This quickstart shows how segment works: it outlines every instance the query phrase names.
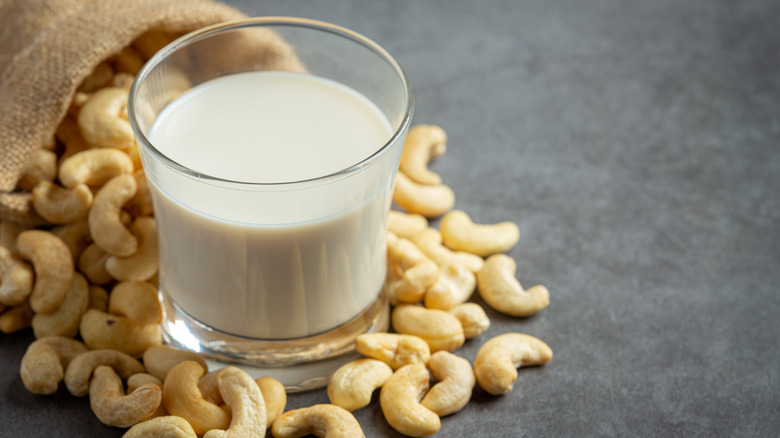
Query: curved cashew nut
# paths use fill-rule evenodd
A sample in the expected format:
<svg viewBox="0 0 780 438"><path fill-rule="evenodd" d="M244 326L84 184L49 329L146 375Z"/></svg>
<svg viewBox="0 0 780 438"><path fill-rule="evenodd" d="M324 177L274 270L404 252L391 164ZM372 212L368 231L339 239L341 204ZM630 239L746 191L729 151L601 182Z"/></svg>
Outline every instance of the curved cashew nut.
<svg viewBox="0 0 780 438"><path fill-rule="evenodd" d="M265 402L266 412L266 426L271 427L273 423L284 411L287 401L286 391L284 385L278 380L269 376L266 376L254 379L263 396Z"/></svg>
<svg viewBox="0 0 780 438"><path fill-rule="evenodd" d="M79 331L85 344L93 349L112 349L121 351L135 357L141 356L146 349L152 346L162 344L162 338L159 324L138 325L125 316L109 314L96 309L88 309L82 318Z"/></svg>
<svg viewBox="0 0 780 438"><path fill-rule="evenodd" d="M511 391L514 383L518 375L517 368L522 366L535 365L542 365L550 361L553 355L552 351L549 346L539 339L532 336L519 333L506 333L493 338L484 343L477 353L474 363L474 371L478 383L487 392L494 395L500 395Z"/></svg>
<svg viewBox="0 0 780 438"><path fill-rule="evenodd" d="M142 56L137 50L129 46L124 48L119 52L113 55L109 58L109 62L113 65L114 69L118 72L128 73L132 75L137 74L140 70L144 63L144 60Z"/></svg>
<svg viewBox="0 0 780 438"><path fill-rule="evenodd" d="M472 390L476 383L474 373L468 360L444 351L440 351L433 354L429 362L429 368L432 376L439 382L432 387L422 400L421 404L441 417L460 411L468 402L471 398Z"/></svg>
<svg viewBox="0 0 780 438"><path fill-rule="evenodd" d="M332 375L328 383L327 390L330 402L351 412L366 406L370 403L373 391L383 385L393 374L392 368L384 362L374 359L357 359L342 366Z"/></svg>
<svg viewBox="0 0 780 438"><path fill-rule="evenodd" d="M64 299L74 274L74 266L72 256L68 248L63 241L51 232L40 230L28 230L19 234L17 241L17 247L21 257L31 262L35 272L35 283L29 299L30 307L37 313L50 313L60 306Z"/></svg>
<svg viewBox="0 0 780 438"><path fill-rule="evenodd" d="M64 224L74 222L86 218L88 212L93 200L93 194L87 185L83 184L79 184L70 189L63 188L49 181L42 181L32 189L32 204L35 210L41 217L54 224Z"/></svg>
<svg viewBox="0 0 780 438"><path fill-rule="evenodd" d="M108 308L108 312L112 314L125 316L133 322L140 325L159 324L162 319L162 309L158 298L157 289L148 283L135 281L133 282L123 282L116 285L109 296Z"/></svg>
<svg viewBox="0 0 780 438"><path fill-rule="evenodd" d="M424 340L416 336L391 333L369 333L360 335L356 338L356 350L361 354L381 361L387 364L395 370L405 365L417 363L427 363L431 355L430 348Z"/></svg>
<svg viewBox="0 0 780 438"><path fill-rule="evenodd" d="M198 386L198 380L205 372L199 363L192 361L184 361L173 367L168 373L163 386L163 402L167 411L173 415L179 416L187 420L198 435L203 434L212 429L228 429L231 419L228 413L217 405L204 400Z"/></svg>
<svg viewBox="0 0 780 438"><path fill-rule="evenodd" d="M53 181L57 175L57 155L52 151L44 149L37 149L26 163L22 175L17 183L17 187L24 191L30 191L39 183L43 181Z"/></svg>
<svg viewBox="0 0 780 438"><path fill-rule="evenodd" d="M56 336L40 338L30 344L21 362L20 373L23 384L31 392L37 394L52 394L57 391L59 383L65 375L65 367L77 356L89 350L83 343L73 339Z"/></svg>
<svg viewBox="0 0 780 438"><path fill-rule="evenodd" d="M121 438L197 438L197 435L192 428L188 421L180 417L170 415L155 418L141 422L133 426Z"/></svg>
<svg viewBox="0 0 780 438"><path fill-rule="evenodd" d="M129 201L125 208L135 217L144 216L153 216L153 206L150 191L148 185L148 181L143 170L139 170L132 174L136 180L137 188L136 195Z"/></svg>
<svg viewBox="0 0 780 438"><path fill-rule="evenodd" d="M97 349L88 351L78 355L69 363L65 372L65 384L71 394L78 397L87 395L89 391L89 383L95 369L99 366L110 366L121 378L126 379L133 375L144 371L143 365L136 359L120 351L108 349Z"/></svg>
<svg viewBox="0 0 780 438"><path fill-rule="evenodd" d="M135 180L132 175L119 175L108 181L96 194L91 208L88 215L89 228L95 243L111 255L122 256L129 256L137 252L138 240L122 223L120 213L123 205L135 195L137 187Z"/></svg>
<svg viewBox="0 0 780 438"><path fill-rule="evenodd" d="M428 221L424 216L417 214L404 213L396 210L390 210L388 215L387 224L388 231L399 237L408 238L428 228Z"/></svg>
<svg viewBox="0 0 780 438"><path fill-rule="evenodd" d="M428 162L433 158L443 155L446 151L447 136L445 131L440 126L420 124L414 127L408 132L401 156L399 169L406 175L414 181L420 184L431 185L436 185L441 184L442 180L440 176L436 173L431 171L427 168Z"/></svg>
<svg viewBox="0 0 780 438"><path fill-rule="evenodd" d="M467 252L459 251L453 251L443 245L441 233L437 230L433 228L428 228L418 233L413 235L409 239L425 254L440 266L453 265L458 265L463 266L475 273L479 271L484 265L484 260L479 256Z"/></svg>
<svg viewBox="0 0 780 438"><path fill-rule="evenodd" d="M85 184L89 186L99 186L119 175L132 173L134 168L132 160L128 154L118 149L110 148L106 149L89 149L77 152L63 160L59 170L59 179L64 187L71 189L80 184Z"/></svg>
<svg viewBox="0 0 780 438"><path fill-rule="evenodd" d="M364 438L365 436L358 422L350 412L336 405L324 404L318 404L312 406L288 411L281 415L274 423L272 427L272 435L277 438L297 438L312 434L319 437L330 438L340 437L349 438Z"/></svg>
<svg viewBox="0 0 780 438"><path fill-rule="evenodd" d="M6 220L0 220L0 246L4 247L13 254L18 256L18 251L16 247L16 241L20 233L30 228L29 226Z"/></svg>
<svg viewBox="0 0 780 438"><path fill-rule="evenodd" d="M77 88L77 91L89 93L105 86L111 79L114 73L113 69L109 64L104 61L99 63Z"/></svg>
<svg viewBox="0 0 780 438"><path fill-rule="evenodd" d="M266 408L262 393L256 382L245 371L233 366L228 366L219 373L218 379L220 392L224 401L231 409L231 419L229 428L225 430L212 430L205 433L204 438L264 438L266 433Z"/></svg>
<svg viewBox="0 0 780 438"><path fill-rule="evenodd" d="M156 345L148 348L143 354L143 361L148 373L154 376L164 382L168 373L173 367L186 360L194 361L200 365L205 373L209 369L203 356L195 352L179 349L166 345Z"/></svg>
<svg viewBox="0 0 780 438"><path fill-rule="evenodd" d="M96 368L89 384L90 403L92 410L101 422L109 426L122 427L129 427L150 417L157 409L161 402L162 394L161 388L154 384L143 385L129 394L125 395L122 381L113 368L102 365Z"/></svg>
<svg viewBox="0 0 780 438"><path fill-rule="evenodd" d="M28 264L14 256L9 250L0 245L0 304L8 306L16 306L26 302L32 290L34 279L33 270Z"/></svg>
<svg viewBox="0 0 780 438"><path fill-rule="evenodd" d="M493 254L506 252L516 245L519 239L519 229L515 223L507 221L491 225L474 224L466 213L460 210L455 210L446 214L439 223L444 245L452 249L472 253L483 257L487 257Z"/></svg>
<svg viewBox="0 0 780 438"><path fill-rule="evenodd" d="M476 287L476 277L474 273L464 266L456 265L445 265L439 269L440 274L438 281L425 292L424 303L425 307L435 309L448 310L468 300L473 293Z"/></svg>
<svg viewBox="0 0 780 438"><path fill-rule="evenodd" d="M105 148L126 148L134 145L135 141L130 124L122 115L126 110L129 91L123 88L109 87L96 90L84 104L78 114L77 122L86 141L92 145Z"/></svg>
<svg viewBox="0 0 780 438"><path fill-rule="evenodd" d="M536 313L545 308L549 305L549 293L546 287L542 285L537 285L525 291L515 276L516 270L516 262L511 257L501 254L497 254L487 258L484 268L477 273L478 287L479 294L491 307L503 313L513 316L528 316Z"/></svg>
<svg viewBox="0 0 780 438"><path fill-rule="evenodd" d="M410 305L399 305L394 308L391 315L392 326L399 333L418 336L429 345L431 352L442 350L451 351L462 346L465 341L465 337L461 323L451 314L445 311L436 309L428 309L422 306Z"/></svg>
<svg viewBox="0 0 780 438"><path fill-rule="evenodd" d="M453 208L455 201L455 195L451 188L445 185L422 185L414 182L402 172L398 172L396 178L393 199L397 204L409 213L413 213L420 214L428 218L434 218L440 216Z"/></svg>
<svg viewBox="0 0 780 438"><path fill-rule="evenodd" d="M37 313L32 319L31 324L36 338L40 338L46 336L54 336L75 337L78 331L82 315L86 312L89 302L89 289L88 284L84 276L79 273L75 273L72 281L63 302L54 312L47 314Z"/></svg>
<svg viewBox="0 0 780 438"><path fill-rule="evenodd" d="M482 307L478 304L469 302L460 304L449 310L449 313L456 317L460 322L464 331L464 335L466 339L472 339L480 335L488 329L490 325L490 320Z"/></svg>
<svg viewBox="0 0 780 438"><path fill-rule="evenodd" d="M30 326L34 313L27 301L26 301L21 304L4 309L0 315L0 332L5 333L13 333L24 329Z"/></svg>
<svg viewBox="0 0 780 438"><path fill-rule="evenodd" d="M434 412L419 403L428 388L430 376L424 364L410 364L398 369L383 386L380 393L380 406L389 425L402 434L413 437L422 437L434 434L439 430L441 423L439 416Z"/></svg>
<svg viewBox="0 0 780 438"><path fill-rule="evenodd" d="M81 220L74 222L54 227L50 230L64 242L69 249L73 257L75 263L77 261L80 255L93 240L89 231L89 227L86 218Z"/></svg>
<svg viewBox="0 0 780 438"><path fill-rule="evenodd" d="M98 285L104 285L109 283L115 279L108 273L105 266L106 262L110 255L104 251L101 247L94 243L90 243L79 255L78 262L78 269L88 278L91 283Z"/></svg>
<svg viewBox="0 0 780 438"><path fill-rule="evenodd" d="M89 285L89 302L88 309L94 309L102 311L107 313L108 305L108 292L103 288L99 286L95 285Z"/></svg>
<svg viewBox="0 0 780 438"><path fill-rule="evenodd" d="M137 239L138 243L137 251L128 257L109 256L105 263L105 269L114 278L120 281L144 281L149 279L157 272L159 264L157 227L154 217L145 216L143 217L137 217L129 229Z"/></svg>
<svg viewBox="0 0 780 438"><path fill-rule="evenodd" d="M163 382L150 374L144 373L137 373L127 378L127 392L130 393L134 391L141 386L149 384L153 384L157 386L161 389L163 388ZM149 418L153 418L165 416L169 415L165 409L164 405L161 403L155 411Z"/></svg>
<svg viewBox="0 0 780 438"><path fill-rule="evenodd" d="M388 266L387 277L384 288L392 303L415 303L423 298L427 289L435 283L439 276L439 268L433 261L429 259L410 241L404 238L399 238L388 232L387 241L387 252Z"/></svg>

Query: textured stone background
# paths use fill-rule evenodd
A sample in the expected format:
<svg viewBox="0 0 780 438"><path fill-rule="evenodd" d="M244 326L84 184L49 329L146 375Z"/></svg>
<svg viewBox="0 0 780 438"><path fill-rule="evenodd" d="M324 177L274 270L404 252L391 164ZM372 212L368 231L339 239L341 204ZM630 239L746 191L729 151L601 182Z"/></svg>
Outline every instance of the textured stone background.
<svg viewBox="0 0 780 438"><path fill-rule="evenodd" d="M349 27L379 42L398 58L410 77L416 96L415 123L438 123L450 134L449 152L433 166L456 191L458 207L484 223L513 220L521 227L521 241L510 254L518 260L518 277L525 286L543 283L550 289L552 306L532 318L517 319L490 312L493 324L488 332L457 351L472 361L480 344L493 335L514 330L536 335L552 346L556 356L546 367L522 370L514 391L497 399L477 389L467 409L443 420L440 436L780 436L780 75L780 2L768 1L680 0L515 0L272 1L228 0L252 15L291 15L318 19ZM1 436L121 436L122 431L102 426L90 412L88 400L71 398L65 390L51 397L34 396L25 391L18 376L18 364L32 334L0 335L0 410L4 415ZM355 413L368 436L394 436L376 404ZM289 409L328 401L324 390L290 396Z"/></svg>

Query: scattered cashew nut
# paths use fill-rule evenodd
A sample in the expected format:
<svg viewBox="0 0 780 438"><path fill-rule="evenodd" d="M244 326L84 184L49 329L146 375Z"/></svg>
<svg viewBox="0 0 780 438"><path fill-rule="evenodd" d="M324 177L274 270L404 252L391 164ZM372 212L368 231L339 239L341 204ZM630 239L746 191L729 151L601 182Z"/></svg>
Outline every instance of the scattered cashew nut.
<svg viewBox="0 0 780 438"><path fill-rule="evenodd" d="M149 279L157 272L159 263L157 230L155 218L147 216L137 217L129 229L137 239L138 243L137 250L134 254L126 257L113 256L108 257L105 263L105 269L112 277L120 281L144 281Z"/></svg>
<svg viewBox="0 0 780 438"><path fill-rule="evenodd" d="M8 306L16 306L26 302L33 288L34 276L32 267L12 254L6 247L0 246L0 304Z"/></svg>
<svg viewBox="0 0 780 438"><path fill-rule="evenodd" d="M59 179L64 187L71 189L81 184L85 184L89 186L99 186L116 176L133 172L134 168L133 162L129 155L121 150L113 148L105 149L89 149L77 152L64 159L60 165L59 174Z"/></svg>
<svg viewBox="0 0 780 438"><path fill-rule="evenodd" d="M74 274L74 265L70 251L63 241L51 232L40 230L28 230L19 234L17 241L17 247L21 257L31 262L35 272L35 282L29 300L31 308L37 313L50 313L60 306L64 299Z"/></svg>
<svg viewBox="0 0 780 438"><path fill-rule="evenodd" d="M24 171L17 184L18 188L24 191L31 191L36 185L42 181L53 181L57 175L57 155L52 151L44 149L36 149L25 165Z"/></svg>
<svg viewBox="0 0 780 438"><path fill-rule="evenodd" d="M404 213L396 210L390 210L388 215L387 224L388 231L399 237L407 238L424 230L428 227L428 221L424 216L417 214Z"/></svg>
<svg viewBox="0 0 780 438"><path fill-rule="evenodd" d="M89 291L88 284L84 276L79 273L75 273L72 281L63 302L54 312L47 314L39 313L33 316L31 323L35 337L40 338L46 336L54 336L75 337L78 332L82 315L86 312L89 302Z"/></svg>
<svg viewBox="0 0 780 438"><path fill-rule="evenodd" d="M517 368L522 366L535 365L542 365L550 361L553 355L552 351L548 345L539 339L529 335L518 333L506 333L492 338L483 344L477 353L474 363L474 370L477 381L484 390L493 395L500 395L511 391L514 383L518 376Z"/></svg>
<svg viewBox="0 0 780 438"><path fill-rule="evenodd" d="M66 189L48 181L42 181L33 188L31 197L33 206L35 210L41 217L54 224L64 224L74 222L86 218L88 212L93 200L93 196L92 192L86 184L79 184L70 189Z"/></svg>
<svg viewBox="0 0 780 438"><path fill-rule="evenodd" d="M87 395L89 391L89 383L95 369L99 366L109 366L114 369L121 378L126 379L133 375L144 371L143 365L137 360L131 356L120 351L109 349L95 349L80 354L74 358L68 365L64 376L66 386L71 394L78 397Z"/></svg>
<svg viewBox="0 0 780 438"><path fill-rule="evenodd" d="M349 438L364 438L365 436L358 422L350 412L338 406L329 404L319 404L311 406L288 411L283 414L272 424L272 435L277 438L295 438L312 435L324 438L334 438L338 437Z"/></svg>
<svg viewBox="0 0 780 438"><path fill-rule="evenodd" d="M91 283L98 285L105 285L115 280L106 269L106 261L111 256L95 243L91 243L79 254L78 263L78 269L88 278Z"/></svg>
<svg viewBox="0 0 780 438"><path fill-rule="evenodd" d="M441 233L437 230L433 228L428 228L409 237L409 238L419 249L440 266L453 265L458 265L463 266L475 273L479 271L484 265L484 260L479 256L467 252L459 251L453 251L443 245Z"/></svg>
<svg viewBox="0 0 780 438"><path fill-rule="evenodd" d="M52 228L51 231L63 241L69 249L73 257L74 261L77 261L80 255L92 241L92 238L89 231L89 227L86 218L84 219Z"/></svg>
<svg viewBox="0 0 780 438"><path fill-rule="evenodd" d="M525 291L515 276L516 270L516 263L513 258L502 254L496 254L487 259L484 268L477 273L477 281L479 294L488 305L501 312L513 316L528 316L536 313L549 306L549 293L546 287L542 285L537 285Z"/></svg>
<svg viewBox="0 0 780 438"><path fill-rule="evenodd" d="M266 433L266 409L263 396L256 382L245 371L233 366L228 366L219 373L218 378L220 392L224 401L231 409L231 419L229 428L225 430L211 430L205 433L204 438L264 438Z"/></svg>
<svg viewBox="0 0 780 438"><path fill-rule="evenodd" d="M89 350L84 344L74 339L56 336L40 338L30 344L21 361L20 374L24 386L32 393L48 395L57 391L59 383L65 375L65 369L74 358Z"/></svg>
<svg viewBox="0 0 780 438"><path fill-rule="evenodd" d="M109 314L96 309L88 309L82 318L79 329L80 334L85 344L94 349L113 349L121 351L135 357L141 356L146 349L152 346L162 344L162 338L159 324L139 325L125 316Z"/></svg>
<svg viewBox="0 0 780 438"><path fill-rule="evenodd" d="M392 368L384 362L374 359L358 359L345 364L336 370L328 382L327 391L330 402L351 412L366 406L370 403L373 391L382 386L393 373Z"/></svg>
<svg viewBox="0 0 780 438"><path fill-rule="evenodd" d="M424 340L416 336L391 333L370 333L359 335L356 340L356 350L361 354L381 361L387 364L394 370L408 364L420 363L424 364L427 363L431 355L430 348Z"/></svg>
<svg viewBox="0 0 780 438"><path fill-rule="evenodd" d="M158 298L157 289L148 283L136 281L118 283L109 295L108 312L112 314L125 316L133 322L140 325L159 324L162 319L162 309Z"/></svg>
<svg viewBox="0 0 780 438"><path fill-rule="evenodd" d="M198 435L203 434L212 429L225 429L229 427L231 418L229 413L217 405L204 400L198 386L198 379L203 375L204 371L201 365L194 361L184 361L173 367L168 373L163 385L163 402L167 411L173 415L179 416L187 420Z"/></svg>
<svg viewBox="0 0 780 438"><path fill-rule="evenodd" d="M437 282L426 291L424 299L424 304L427 308L447 310L452 308L468 300L474 292L476 285L476 278L475 274L465 267L460 265L445 265L438 270L440 274Z"/></svg>
<svg viewBox="0 0 780 438"><path fill-rule="evenodd" d="M412 180L420 184L431 185L436 185L441 184L442 180L440 176L436 173L431 171L427 168L428 162L433 158L443 155L446 151L447 136L445 131L440 126L420 124L410 129L407 135L401 156L399 169Z"/></svg>
<svg viewBox="0 0 780 438"><path fill-rule="evenodd" d="M163 386L163 382L150 374L144 373L137 373L127 378L127 392L130 393L142 386L148 384L152 384L157 385L161 390ZM165 409L164 405L161 403L155 411L149 418L159 417L168 415L168 413Z"/></svg>
<svg viewBox="0 0 780 438"><path fill-rule="evenodd" d="M468 360L445 351L439 351L432 355L428 365L432 376L439 381L427 393L421 402L422 406L426 407L441 417L460 411L469 401L476 382L473 370Z"/></svg>
<svg viewBox="0 0 780 438"><path fill-rule="evenodd" d="M408 212L420 214L428 218L434 218L440 216L453 208L455 201L455 195L451 188L443 184L435 185L422 185L414 182L402 172L398 172L396 178L393 199L398 205Z"/></svg>
<svg viewBox="0 0 780 438"><path fill-rule="evenodd" d="M466 213L460 210L455 210L448 213L441 219L440 228L444 244L451 249L472 253L483 257L487 257L493 254L506 252L516 245L519 239L519 229L517 225L508 221L490 225L474 224Z"/></svg>
<svg viewBox="0 0 780 438"><path fill-rule="evenodd" d="M128 89L113 87L107 87L95 91L83 106L79 112L77 120L83 136L88 143L94 146L106 148L126 148L136 144L130 124L122 115L126 109L128 97Z"/></svg>
<svg viewBox="0 0 780 438"><path fill-rule="evenodd" d="M4 309L0 315L0 332L5 333L13 333L24 329L30 327L34 313L27 300L21 304Z"/></svg>
<svg viewBox="0 0 780 438"><path fill-rule="evenodd" d="M273 423L284 411L287 401L287 396L285 386L278 380L269 376L266 376L254 379L263 396L265 402L266 412L266 426L271 427Z"/></svg>
<svg viewBox="0 0 780 438"><path fill-rule="evenodd" d="M125 396L122 380L112 367L101 365L96 368L89 384L89 395L91 408L101 422L109 426L122 427L129 427L150 417L157 409L161 402L162 396L162 391L160 387L154 384L143 385Z"/></svg>
<svg viewBox="0 0 780 438"><path fill-rule="evenodd" d="M389 232L387 238L388 277L385 283L385 290L391 303L415 303L423 298L427 289L435 283L439 276L439 268L433 261L428 258L410 241L404 238L399 238Z"/></svg>
<svg viewBox="0 0 780 438"><path fill-rule="evenodd" d="M452 351L462 346L465 341L465 337L461 323L451 314L445 311L437 309L428 309L422 306L410 305L398 305L392 310L391 319L393 328L399 333L418 336L428 344L432 353L441 350Z"/></svg>
<svg viewBox="0 0 780 438"><path fill-rule="evenodd" d="M137 186L134 177L126 174L117 176L108 181L96 194L91 208L88 215L88 221L91 234L95 243L111 255L126 257L136 253L138 246L138 240L122 223L120 213L123 205L135 195Z"/></svg>
<svg viewBox="0 0 780 438"><path fill-rule="evenodd" d="M199 364L203 369L205 373L208 369L204 357L195 352L179 349L166 345L159 345L148 348L143 354L143 359L144 365L148 373L165 382L167 374L173 367L186 360L194 361Z"/></svg>
<svg viewBox="0 0 780 438"><path fill-rule="evenodd" d="M437 414L419 403L423 396L428 389L430 376L424 364L411 364L400 368L385 383L380 392L380 405L385 418L390 426L402 434L413 437L422 437L434 434L440 429L441 421Z"/></svg>
<svg viewBox="0 0 780 438"><path fill-rule="evenodd" d="M180 417L170 415L150 419L139 423L130 428L121 438L197 438L197 435L188 421Z"/></svg>
<svg viewBox="0 0 780 438"><path fill-rule="evenodd" d="M464 331L464 335L466 339L472 339L480 335L488 329L490 325L490 320L482 307L478 304L469 302L460 304L449 310L449 313L456 317L460 322Z"/></svg>

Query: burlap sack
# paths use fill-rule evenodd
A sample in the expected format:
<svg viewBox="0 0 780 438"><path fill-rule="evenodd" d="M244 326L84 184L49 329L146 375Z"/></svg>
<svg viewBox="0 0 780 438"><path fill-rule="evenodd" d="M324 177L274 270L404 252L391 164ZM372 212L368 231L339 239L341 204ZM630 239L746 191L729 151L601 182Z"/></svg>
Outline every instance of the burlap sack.
<svg viewBox="0 0 780 438"><path fill-rule="evenodd" d="M35 151L51 139L59 123L65 115L77 87L101 61L125 47L146 31L154 29L183 33L211 24L246 17L242 13L226 5L206 0L0 0L0 134L0 218L28 224L40 224L44 222L31 207L29 193L13 192L27 161ZM286 44L277 37L269 37L263 44L280 47L278 53L289 54Z"/></svg>

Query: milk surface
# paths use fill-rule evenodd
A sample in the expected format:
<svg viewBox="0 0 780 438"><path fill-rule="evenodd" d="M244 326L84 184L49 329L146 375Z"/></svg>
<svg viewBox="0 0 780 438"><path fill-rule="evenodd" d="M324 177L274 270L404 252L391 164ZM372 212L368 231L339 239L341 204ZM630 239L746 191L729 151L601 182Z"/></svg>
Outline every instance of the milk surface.
<svg viewBox="0 0 780 438"><path fill-rule="evenodd" d="M176 191L177 179L150 181L160 240L160 282L163 293L186 313L208 326L230 334L259 339L289 339L325 332L352 319L377 299L385 276L385 220L390 190L380 184L354 199L353 205L338 212L323 214L323 205L346 196L340 185L319 184L315 202L300 202L300 198L282 191L273 198L257 198L268 205L233 204L210 191L196 202L204 208L193 208L168 196ZM254 183L281 183L308 180L339 172L373 155L391 138L390 122L372 102L348 87L314 76L287 73L253 72L223 77L200 85L177 98L160 113L148 135L150 142L168 158L198 173L226 180ZM254 209L269 212L302 211L313 220L268 221L269 214L256 221L247 212Z"/></svg>

